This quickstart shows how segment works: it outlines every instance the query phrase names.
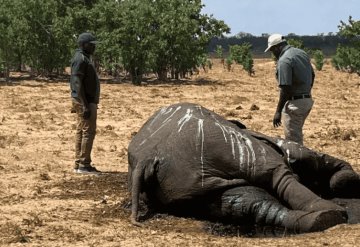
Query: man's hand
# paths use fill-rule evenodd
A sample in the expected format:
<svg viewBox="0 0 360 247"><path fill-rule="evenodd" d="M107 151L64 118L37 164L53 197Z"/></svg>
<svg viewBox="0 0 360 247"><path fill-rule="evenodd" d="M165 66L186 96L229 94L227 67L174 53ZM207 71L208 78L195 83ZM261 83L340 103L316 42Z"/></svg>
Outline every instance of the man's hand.
<svg viewBox="0 0 360 247"><path fill-rule="evenodd" d="M90 118L91 114L91 112L89 108L84 108L83 111L83 119L87 120L88 119Z"/></svg>
<svg viewBox="0 0 360 247"><path fill-rule="evenodd" d="M273 119L273 125L275 128L281 126L281 112L276 112Z"/></svg>

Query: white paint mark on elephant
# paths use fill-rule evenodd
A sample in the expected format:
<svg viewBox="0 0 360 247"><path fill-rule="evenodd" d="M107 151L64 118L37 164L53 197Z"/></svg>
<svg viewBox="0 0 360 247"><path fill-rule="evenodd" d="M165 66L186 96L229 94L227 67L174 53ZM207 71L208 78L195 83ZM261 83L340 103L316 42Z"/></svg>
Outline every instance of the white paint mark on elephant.
<svg viewBox="0 0 360 247"><path fill-rule="evenodd" d="M288 149L286 149L287 159L287 163L290 164L290 150Z"/></svg>
<svg viewBox="0 0 360 247"><path fill-rule="evenodd" d="M178 121L178 126L180 126L179 130L177 131L179 132L181 131L183 126L191 119L193 111L192 109L187 109L187 111L185 115Z"/></svg>
<svg viewBox="0 0 360 247"><path fill-rule="evenodd" d="M300 156L301 158L302 154L301 148L295 148L295 149L294 151L294 146L299 144L296 143L291 141L290 141L286 143L288 148L287 150L286 148L287 157L288 155L287 160L288 164L294 163L297 160L293 158L295 156L293 155L298 149L300 152L299 156Z"/></svg>
<svg viewBox="0 0 360 247"><path fill-rule="evenodd" d="M276 146L282 147L283 143L284 145L284 140L279 139L280 140L277 140L276 144L278 145Z"/></svg>
<svg viewBox="0 0 360 247"><path fill-rule="evenodd" d="M233 129L232 128L232 133L234 133L237 139L237 143L239 151L239 164L240 168L244 168L241 166L245 165L245 159L247 158L246 164L246 168L248 172L251 172L251 170L254 170L254 165L256 161L256 157L252 142L251 141L246 135L240 132Z"/></svg>
<svg viewBox="0 0 360 247"><path fill-rule="evenodd" d="M247 135L240 132L232 127L227 126L220 123L216 121L215 125L220 128L224 137L226 143L228 139L229 139L232 155L234 159L238 158L239 162L239 169L241 170L245 169L249 172L255 172L254 165L256 161L256 157L252 141ZM236 155L236 151L238 152L238 156ZM229 135L229 138L226 136Z"/></svg>
<svg viewBox="0 0 360 247"><path fill-rule="evenodd" d="M168 123L166 122L171 121L171 117L178 111L181 109L181 106L178 106L172 114L163 121L163 123ZM172 110L172 108L170 108L170 111L166 112L165 111L165 115L171 112Z"/></svg>
<svg viewBox="0 0 360 247"><path fill-rule="evenodd" d="M227 138L225 134L225 132L227 132L225 127L218 122L216 120L215 125L218 126L221 130L222 131L226 144L227 142Z"/></svg>
<svg viewBox="0 0 360 247"><path fill-rule="evenodd" d="M236 159L235 150L235 140L232 134L230 134L230 139L231 147L233 158L234 159Z"/></svg>
<svg viewBox="0 0 360 247"><path fill-rule="evenodd" d="M181 109L181 106L178 106L173 113L164 120L162 125L147 138L143 140L140 144L140 146L144 144L147 140L148 139L155 135L158 131L162 129L167 123L171 121L171 119L174 115L175 113ZM169 114L172 110L172 108L169 109L169 110L164 113L159 112L161 113L158 114L163 114L165 115Z"/></svg>
<svg viewBox="0 0 360 247"><path fill-rule="evenodd" d="M198 122L198 136L197 134L199 141L200 139L200 145L201 149L200 152L200 156L202 175L202 188L204 185L204 132L203 127L204 121L203 119L199 119Z"/></svg>
<svg viewBox="0 0 360 247"><path fill-rule="evenodd" d="M162 116L167 111L168 107L165 107L161 108L159 112L154 118L151 122L149 126L150 128L154 122L160 117L158 116Z"/></svg>
<svg viewBox="0 0 360 247"><path fill-rule="evenodd" d="M253 148L252 141L246 136L244 135L241 137L245 139L245 143L247 144L247 147L249 147L251 154L252 158L252 162L255 163L256 159L256 156Z"/></svg>
<svg viewBox="0 0 360 247"><path fill-rule="evenodd" d="M196 106L196 107L200 112L201 115L204 116L202 109L204 109L200 106Z"/></svg>
<svg viewBox="0 0 360 247"><path fill-rule="evenodd" d="M240 171L243 167L244 161L244 149L243 144L242 146L239 139L237 142L238 143L239 157L239 165L240 163L239 167Z"/></svg>

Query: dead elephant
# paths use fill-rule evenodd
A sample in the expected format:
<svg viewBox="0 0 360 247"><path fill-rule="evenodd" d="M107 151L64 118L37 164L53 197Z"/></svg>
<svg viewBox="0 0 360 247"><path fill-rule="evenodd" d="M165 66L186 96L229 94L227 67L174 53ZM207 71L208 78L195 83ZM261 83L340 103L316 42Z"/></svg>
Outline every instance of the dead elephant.
<svg viewBox="0 0 360 247"><path fill-rule="evenodd" d="M138 215L140 195L151 209L160 209L173 211L186 210L202 214L206 217L242 224L252 224L282 227L292 232L307 232L320 231L341 223L347 222L347 214L344 208L324 198L341 197L360 198L360 178L348 163L328 155L315 152L296 143L277 138L272 138L244 128L240 123L228 121L219 115L199 105L188 103L181 103L162 108L150 117L131 141L128 148L129 170L129 189L132 194L132 212L131 219L134 224L138 224Z"/></svg>

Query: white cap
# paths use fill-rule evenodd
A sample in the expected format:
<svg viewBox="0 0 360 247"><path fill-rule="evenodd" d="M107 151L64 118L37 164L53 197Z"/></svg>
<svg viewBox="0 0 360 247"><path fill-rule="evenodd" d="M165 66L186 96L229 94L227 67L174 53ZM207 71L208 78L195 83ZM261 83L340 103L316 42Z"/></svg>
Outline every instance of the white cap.
<svg viewBox="0 0 360 247"><path fill-rule="evenodd" d="M268 41L268 46L265 51L266 52L272 47L286 41L281 34L273 34L269 36Z"/></svg>

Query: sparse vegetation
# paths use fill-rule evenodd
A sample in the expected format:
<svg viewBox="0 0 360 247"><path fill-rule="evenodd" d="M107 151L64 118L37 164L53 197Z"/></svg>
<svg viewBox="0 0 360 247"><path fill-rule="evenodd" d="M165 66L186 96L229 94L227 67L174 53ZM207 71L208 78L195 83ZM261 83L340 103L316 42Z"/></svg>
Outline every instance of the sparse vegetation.
<svg viewBox="0 0 360 247"><path fill-rule="evenodd" d="M253 59L256 76L248 77L243 69L232 68L228 73L218 58L212 60L212 69L206 73L201 68L198 75L190 78L184 83L162 84L140 87L127 83L102 83L102 96L99 107L98 132L94 146L93 163L101 170L105 172L103 176L83 176L73 173L74 155L75 114L70 113L71 105L68 83L45 83L39 88L37 82L28 80L10 84L1 84L0 97L1 112L0 119L0 171L2 175L0 197L0 246L17 246L23 243L33 246L133 246L151 245L164 246L170 245L221 246L231 243L238 246L248 245L259 246L273 245L290 247L303 245L304 235L281 238L249 237L241 231L241 227L212 224L202 220L159 214L148 220L143 228L132 227L129 220L129 192L127 188L127 148L130 140L152 113L165 105L180 101L197 102L223 116L240 121L250 129L274 136L283 136L282 128L273 129L271 121L277 97L276 80L273 75L274 63L269 59ZM327 62L324 66L325 73L318 73L313 91L316 103L304 127L305 144L313 149L342 158L351 163L356 171L360 172L360 160L358 155L360 128L355 124L359 115L358 77L354 74L349 74L334 70ZM338 226L320 233L312 233L307 245L320 246L326 242L336 246L351 245L358 240L358 224Z"/></svg>
<svg viewBox="0 0 360 247"><path fill-rule="evenodd" d="M360 34L360 21L354 21L350 15L347 23L341 21L341 24L339 26L339 33L344 36L351 40L351 45L346 46L342 45L339 45L336 51L336 53L332 60L332 64L336 69L344 71L351 73L356 73L360 76L360 38L359 40Z"/></svg>
<svg viewBox="0 0 360 247"><path fill-rule="evenodd" d="M313 55L315 62L315 66L318 71L321 71L323 67L324 63L324 56L322 51L321 50L318 50L314 51Z"/></svg>
<svg viewBox="0 0 360 247"><path fill-rule="evenodd" d="M233 60L238 64L242 65L243 69L248 72L248 73L251 77L252 74L254 74L253 64L253 60L251 52L251 46L249 43L245 43L241 45L236 45L230 46L230 55Z"/></svg>

